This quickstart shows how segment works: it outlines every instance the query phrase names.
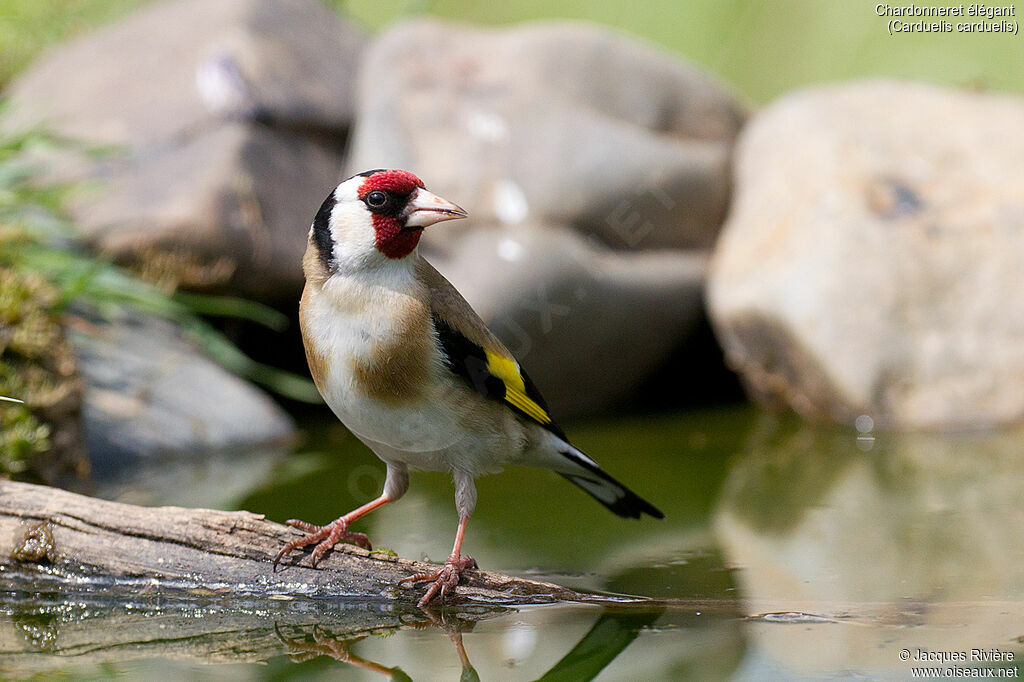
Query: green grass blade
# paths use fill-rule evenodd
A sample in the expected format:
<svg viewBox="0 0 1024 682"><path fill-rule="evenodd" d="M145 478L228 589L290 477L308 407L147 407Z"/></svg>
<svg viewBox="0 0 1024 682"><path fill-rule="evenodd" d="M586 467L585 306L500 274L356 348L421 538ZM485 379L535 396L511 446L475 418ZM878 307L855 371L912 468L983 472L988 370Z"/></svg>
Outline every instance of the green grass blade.
<svg viewBox="0 0 1024 682"><path fill-rule="evenodd" d="M198 294L187 292L176 292L173 297L176 302L180 303L193 313L208 316L238 318L254 322L275 331L282 331L287 328L289 322L287 316L272 307L256 302L236 297L226 296L214 296Z"/></svg>

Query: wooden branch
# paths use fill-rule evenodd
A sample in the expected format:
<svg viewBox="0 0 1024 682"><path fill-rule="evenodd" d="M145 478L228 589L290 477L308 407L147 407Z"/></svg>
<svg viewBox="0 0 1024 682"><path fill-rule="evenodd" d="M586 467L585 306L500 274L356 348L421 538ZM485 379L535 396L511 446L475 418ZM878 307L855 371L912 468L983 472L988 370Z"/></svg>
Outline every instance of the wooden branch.
<svg viewBox="0 0 1024 682"><path fill-rule="evenodd" d="M296 551L274 573L271 559L287 541L299 536L299 531L252 513L170 507L146 508L95 499L52 488L0 480L0 589L13 590L94 586L132 594L162 592L195 595L283 599L300 597L382 601L404 606L414 605L425 589L422 585L398 587L398 581L409 575L434 570L435 566L341 544L326 556L317 568L310 568L308 554ZM558 586L480 570L468 573L453 599L454 604L496 607L559 602L622 603L621 599L579 592Z"/></svg>

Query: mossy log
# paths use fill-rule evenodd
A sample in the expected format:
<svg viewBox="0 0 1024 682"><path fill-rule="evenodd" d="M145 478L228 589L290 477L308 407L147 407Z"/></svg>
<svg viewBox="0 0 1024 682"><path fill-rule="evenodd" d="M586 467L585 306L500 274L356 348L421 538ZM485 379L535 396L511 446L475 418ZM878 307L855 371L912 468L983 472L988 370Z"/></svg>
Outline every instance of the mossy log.
<svg viewBox="0 0 1024 682"><path fill-rule="evenodd" d="M422 585L397 586L408 575L436 570L436 566L340 544L315 568L310 567L308 553L294 552L274 572L271 560L285 543L299 536L299 531L246 511L230 512L172 507L146 508L91 498L54 488L0 480L0 589L16 589L96 585L97 589L196 594L265 598L322 598L336 600L373 600L405 605L415 604L425 589ZM544 603L629 601L580 592L555 585L478 570L468 572L449 603L506 606Z"/></svg>

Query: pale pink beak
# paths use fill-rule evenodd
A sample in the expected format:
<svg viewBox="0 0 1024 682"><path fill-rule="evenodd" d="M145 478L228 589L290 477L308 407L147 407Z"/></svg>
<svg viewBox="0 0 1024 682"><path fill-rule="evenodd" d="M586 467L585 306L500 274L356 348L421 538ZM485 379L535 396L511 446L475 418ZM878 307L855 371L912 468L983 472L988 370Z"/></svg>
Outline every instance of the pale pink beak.
<svg viewBox="0 0 1024 682"><path fill-rule="evenodd" d="M408 214L404 222L406 229L413 228L423 228L442 221L465 218L468 214L464 209L420 187L408 205Z"/></svg>

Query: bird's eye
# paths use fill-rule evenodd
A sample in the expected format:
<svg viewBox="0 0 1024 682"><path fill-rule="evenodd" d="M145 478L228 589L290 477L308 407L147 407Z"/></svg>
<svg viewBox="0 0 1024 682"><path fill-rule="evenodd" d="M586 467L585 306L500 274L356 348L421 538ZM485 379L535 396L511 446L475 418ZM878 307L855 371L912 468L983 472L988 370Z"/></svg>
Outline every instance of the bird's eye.
<svg viewBox="0 0 1024 682"><path fill-rule="evenodd" d="M388 202L388 197L386 193L378 190L375 190L368 193L365 198L367 205L374 208L379 208L384 206Z"/></svg>

